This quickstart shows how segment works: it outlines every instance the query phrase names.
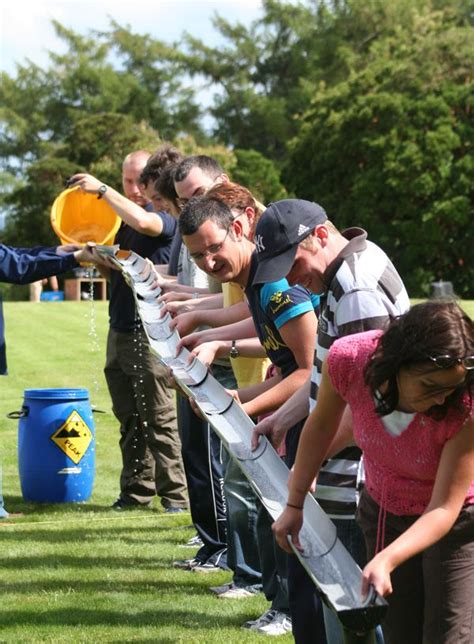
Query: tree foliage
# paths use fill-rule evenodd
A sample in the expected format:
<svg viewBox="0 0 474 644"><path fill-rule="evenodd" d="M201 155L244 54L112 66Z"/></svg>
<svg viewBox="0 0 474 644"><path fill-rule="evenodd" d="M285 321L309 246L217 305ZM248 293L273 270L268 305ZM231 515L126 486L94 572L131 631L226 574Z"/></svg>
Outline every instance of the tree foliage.
<svg viewBox="0 0 474 644"><path fill-rule="evenodd" d="M304 116L299 134L294 138L284 176L288 186L299 196L316 200L325 206L338 227L361 225L392 257L412 295L419 295L435 279L451 279L459 295L471 295L474 276L471 257L474 240L472 221L472 187L474 183L472 99L472 31L467 27L459 27L442 12L424 12L413 15L413 29L396 29L392 35L373 44L368 61L345 80L330 89L323 87L315 94L311 107Z"/></svg>
<svg viewBox="0 0 474 644"><path fill-rule="evenodd" d="M204 76L210 84L218 89L211 111L217 123L214 133L226 143L242 149L252 148L277 161L284 161L287 153L287 141L299 132L299 117L309 108L314 94L320 86L331 87L347 79L355 67L365 66L373 43L399 32L413 29L413 10L430 10L434 4L448 5L458 21L465 21L470 14L466 4L452 0L446 0L436 3L431 0L364 0L346 0L294 2L274 0L263 0L263 16L247 27L241 24L233 24L221 17L216 17L214 23L224 41L223 45L211 47L194 36L186 35L187 56L184 60L186 71Z"/></svg>

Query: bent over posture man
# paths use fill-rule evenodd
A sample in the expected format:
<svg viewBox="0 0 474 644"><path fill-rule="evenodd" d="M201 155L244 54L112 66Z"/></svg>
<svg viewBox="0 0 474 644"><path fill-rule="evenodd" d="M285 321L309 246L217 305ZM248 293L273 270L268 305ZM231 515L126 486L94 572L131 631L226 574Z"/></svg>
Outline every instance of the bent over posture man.
<svg viewBox="0 0 474 644"><path fill-rule="evenodd" d="M240 399L248 415L257 416L277 408L303 384L310 374L312 359L312 343L316 330L317 322L314 309L318 307L319 299L312 297L308 291L300 286L290 287L285 279L264 287L254 287L252 283L257 264L254 245L246 235L246 219L255 213L256 205L249 192L240 186L242 196L248 195L247 206L243 211L225 202L218 188L211 189L205 196L192 199L182 211L179 222L180 230L191 257L204 271L222 283L234 282L244 289L257 334L268 356L281 372L268 380L239 391ZM264 570L264 589L268 600L272 602L272 606L260 618L246 622L243 627L270 635L278 635L289 631L291 627L286 589L286 555L281 562L274 556L271 532L268 532L269 523L267 511L263 510L259 517L258 537L260 554ZM302 425L297 425L288 433L287 450L292 451Z"/></svg>
<svg viewBox="0 0 474 644"><path fill-rule="evenodd" d="M289 199L272 204L262 216L256 228L256 241L258 264L254 284L264 284L278 278L286 277L290 283L302 283L312 292L321 294L321 307L312 375L310 380L271 416L265 419L255 428L255 432L268 435L273 443L278 443L293 424L308 414L308 401L312 409L317 403L317 391L321 379L322 365L333 342L339 337L384 327L390 320L408 309L409 301L402 280L387 256L379 247L367 240L367 233L359 228L351 228L340 233L325 215L321 218L314 217L302 200ZM349 447L328 460L319 474L315 496L323 508L335 522L339 537L360 566L365 564L365 547L361 533L354 520L356 505L356 488L359 470L360 450L355 447ZM291 556L289 566L290 603L293 621L293 634L298 644L313 642L314 629L320 604L312 582L295 556ZM341 641L341 633L331 611L325 611L326 633L330 644Z"/></svg>

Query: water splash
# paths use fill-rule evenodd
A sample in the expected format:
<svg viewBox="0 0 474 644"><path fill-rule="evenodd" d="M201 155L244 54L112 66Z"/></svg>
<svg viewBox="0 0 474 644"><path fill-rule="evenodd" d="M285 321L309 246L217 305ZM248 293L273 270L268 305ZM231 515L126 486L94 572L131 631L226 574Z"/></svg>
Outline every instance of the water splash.
<svg viewBox="0 0 474 644"><path fill-rule="evenodd" d="M99 374L99 362L96 358L101 350L97 330L97 312L94 294L93 267L87 267L86 277L89 279L87 295L86 299L90 301L90 306L88 311L84 316L89 318L89 329L88 336L90 341L89 348L92 359L92 367L91 371L92 379L92 388L91 397L97 400L100 393Z"/></svg>

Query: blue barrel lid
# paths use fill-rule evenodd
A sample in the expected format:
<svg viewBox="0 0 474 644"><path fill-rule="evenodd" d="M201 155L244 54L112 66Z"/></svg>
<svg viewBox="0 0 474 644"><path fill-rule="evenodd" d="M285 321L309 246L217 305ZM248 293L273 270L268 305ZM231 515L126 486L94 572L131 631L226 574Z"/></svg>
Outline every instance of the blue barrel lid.
<svg viewBox="0 0 474 644"><path fill-rule="evenodd" d="M59 399L76 400L89 399L89 391L86 389L58 388L56 389L26 389L24 392L25 399Z"/></svg>

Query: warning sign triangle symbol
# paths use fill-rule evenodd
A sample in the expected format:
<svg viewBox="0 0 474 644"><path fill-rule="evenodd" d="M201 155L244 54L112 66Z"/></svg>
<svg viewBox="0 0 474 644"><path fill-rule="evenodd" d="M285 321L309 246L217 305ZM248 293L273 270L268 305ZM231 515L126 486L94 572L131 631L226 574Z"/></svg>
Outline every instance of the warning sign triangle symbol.
<svg viewBox="0 0 474 644"><path fill-rule="evenodd" d="M63 424L51 435L51 439L76 465L80 462L87 450L92 440L92 432L87 424L75 409Z"/></svg>

